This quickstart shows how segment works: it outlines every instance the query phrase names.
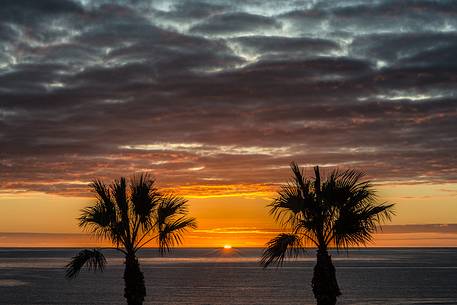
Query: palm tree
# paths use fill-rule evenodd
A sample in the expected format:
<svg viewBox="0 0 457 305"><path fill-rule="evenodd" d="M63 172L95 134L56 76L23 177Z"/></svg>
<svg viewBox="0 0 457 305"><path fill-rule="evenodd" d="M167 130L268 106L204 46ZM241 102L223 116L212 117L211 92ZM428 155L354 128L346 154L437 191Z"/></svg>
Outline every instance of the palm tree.
<svg viewBox="0 0 457 305"><path fill-rule="evenodd" d="M312 283L312 290L318 305L336 305L337 296L341 295L336 278L335 269L328 251L329 247L334 247L338 250L354 246L363 245L372 240L372 234L376 231L379 224L390 219L393 214L393 204L379 203L370 181L362 180L364 173L355 170L333 171L322 181L318 165L314 169L314 178L305 178L302 170L293 161L291 168L293 175L292 181L282 187L277 197L270 205L270 211L277 221L290 230L290 233L282 233L268 242L262 256L261 263L265 268L272 264L281 265L286 257L295 257L304 251L306 247L317 247L317 263L314 268Z"/></svg>
<svg viewBox="0 0 457 305"><path fill-rule="evenodd" d="M82 214L79 220L80 227L100 238L109 240L113 243L113 248L121 252L125 257L124 283L125 282L124 296L127 300L127 305L142 305L146 294L144 279L137 257L137 251L153 241L157 241L160 254L164 255L172 246L182 243L182 235L188 228L196 228L196 219L187 217L188 211L187 199L170 194L161 194L154 185L154 180L147 174L141 174L130 179L128 186L125 178L120 178L108 186L99 180L93 181L90 186L95 195L97 200L95 204L82 210ZM99 249L80 251L67 266L66 273L66 278L75 278L84 266L93 271L103 271L107 260Z"/></svg>

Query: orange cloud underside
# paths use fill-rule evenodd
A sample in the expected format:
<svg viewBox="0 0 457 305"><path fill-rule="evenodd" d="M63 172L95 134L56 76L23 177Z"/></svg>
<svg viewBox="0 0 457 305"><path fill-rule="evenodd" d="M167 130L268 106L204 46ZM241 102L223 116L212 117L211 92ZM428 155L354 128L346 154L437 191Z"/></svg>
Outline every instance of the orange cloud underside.
<svg viewBox="0 0 457 305"><path fill-rule="evenodd" d="M164 191L171 191L187 198L203 198L226 197L238 197L242 196L253 197L273 197L275 192L278 188L278 185L260 184L219 184L215 185L205 184L197 184L193 185L188 185L169 188L163 188Z"/></svg>
<svg viewBox="0 0 457 305"><path fill-rule="evenodd" d="M225 184L214 184L190 184L175 186L170 186L160 187L160 190L166 192L172 192L178 195L188 198L200 198L229 197L245 196L254 197L272 197L278 189L279 185L275 184L245 183ZM43 188L53 186L48 193L70 197L89 197L93 196L88 187L91 182L71 181L51 181L44 183L33 183L33 186ZM20 194L29 193L24 187L31 184L27 182L19 182L16 184L5 184L0 192L0 196L12 196ZM60 190L58 186L65 185L65 189ZM16 188L19 186L23 188Z"/></svg>

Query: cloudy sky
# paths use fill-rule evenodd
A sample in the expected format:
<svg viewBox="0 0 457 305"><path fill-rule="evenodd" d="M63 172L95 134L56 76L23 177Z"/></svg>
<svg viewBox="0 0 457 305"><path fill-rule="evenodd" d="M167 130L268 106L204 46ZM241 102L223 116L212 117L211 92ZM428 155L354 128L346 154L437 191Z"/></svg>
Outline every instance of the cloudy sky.
<svg viewBox="0 0 457 305"><path fill-rule="evenodd" d="M250 1L131 1L3 0L0 12L0 187L4 202L22 194L64 195L68 200L87 195L87 182L96 177L108 179L138 171L152 171L162 187L174 188L191 197L214 196L264 196L287 178L289 161L295 160L304 166L353 167L363 170L380 185L412 185L415 191L430 187L429 205L443 196L448 205L441 208L440 213L454 211L457 194L457 2L453 1L293 1L254 0ZM457 217L450 217L447 222L457 222Z"/></svg>

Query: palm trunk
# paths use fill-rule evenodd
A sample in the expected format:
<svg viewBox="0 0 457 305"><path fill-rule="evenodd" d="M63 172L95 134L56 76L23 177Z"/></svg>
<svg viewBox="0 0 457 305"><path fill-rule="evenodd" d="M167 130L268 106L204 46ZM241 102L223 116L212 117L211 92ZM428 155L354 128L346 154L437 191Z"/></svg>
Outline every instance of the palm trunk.
<svg viewBox="0 0 457 305"><path fill-rule="evenodd" d="M337 296L341 295L336 278L335 269L330 256L326 250L317 250L317 262L314 268L314 272L312 282L312 287L314 295L318 305L335 305L337 300Z"/></svg>
<svg viewBox="0 0 457 305"><path fill-rule="evenodd" d="M143 273L141 272L139 263L137 259L133 253L132 255L126 255L125 265L124 278L125 283L124 296L127 300L127 305L142 305L146 294L146 290L145 285Z"/></svg>

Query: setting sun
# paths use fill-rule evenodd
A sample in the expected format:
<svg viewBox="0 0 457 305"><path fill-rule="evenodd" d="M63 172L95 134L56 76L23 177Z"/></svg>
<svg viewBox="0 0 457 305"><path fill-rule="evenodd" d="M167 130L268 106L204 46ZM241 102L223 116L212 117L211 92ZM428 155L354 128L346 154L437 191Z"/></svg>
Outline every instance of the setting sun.
<svg viewBox="0 0 457 305"><path fill-rule="evenodd" d="M227 249L232 249L232 246L230 245L224 245L224 247L222 248Z"/></svg>

